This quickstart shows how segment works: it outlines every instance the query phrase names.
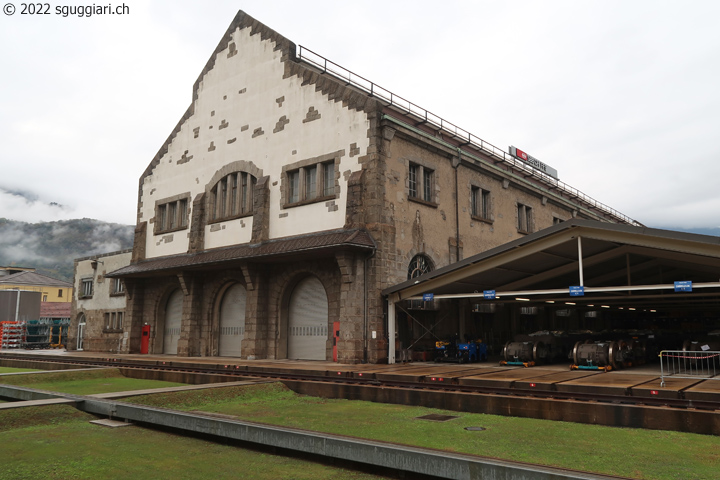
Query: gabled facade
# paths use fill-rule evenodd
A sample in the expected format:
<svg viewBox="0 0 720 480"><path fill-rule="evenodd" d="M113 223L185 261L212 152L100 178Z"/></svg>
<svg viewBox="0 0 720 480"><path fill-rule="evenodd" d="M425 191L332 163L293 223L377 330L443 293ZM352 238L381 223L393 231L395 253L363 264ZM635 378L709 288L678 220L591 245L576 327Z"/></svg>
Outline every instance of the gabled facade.
<svg viewBox="0 0 720 480"><path fill-rule="evenodd" d="M244 13L239 11L196 82L190 107L140 178L137 223L131 264L106 276L123 279L127 290L126 329L129 339L125 351L140 352L143 325L151 327L149 352L183 355L334 360L341 362L380 362L387 358L386 306L380 292L387 287L575 216L620 223L626 219L564 190L561 184L445 131L357 85L324 71L322 65L298 57L296 45Z"/></svg>

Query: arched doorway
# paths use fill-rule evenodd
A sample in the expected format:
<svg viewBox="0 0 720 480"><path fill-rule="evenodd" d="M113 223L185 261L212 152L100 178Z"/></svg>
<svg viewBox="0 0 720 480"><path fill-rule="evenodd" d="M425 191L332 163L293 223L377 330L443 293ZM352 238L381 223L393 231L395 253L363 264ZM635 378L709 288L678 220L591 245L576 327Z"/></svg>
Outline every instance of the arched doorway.
<svg viewBox="0 0 720 480"><path fill-rule="evenodd" d="M83 351L84 335L86 324L86 319L84 313L81 313L78 319L77 343L77 351Z"/></svg>
<svg viewBox="0 0 720 480"><path fill-rule="evenodd" d="M240 284L235 284L226 290L222 298L219 314L219 333L218 354L221 356L228 356L237 357L241 356L241 344L244 337L245 323L246 299L246 290L244 286Z"/></svg>
<svg viewBox="0 0 720 480"><path fill-rule="evenodd" d="M183 294L181 290L177 289L171 293L167 301L165 312L165 317L163 339L163 354L177 354L178 342L180 336L183 305Z"/></svg>
<svg viewBox="0 0 720 480"><path fill-rule="evenodd" d="M311 276L300 281L295 287L290 297L288 313L288 359L326 360L326 347L328 336L328 304L327 295L321 282L317 277Z"/></svg>

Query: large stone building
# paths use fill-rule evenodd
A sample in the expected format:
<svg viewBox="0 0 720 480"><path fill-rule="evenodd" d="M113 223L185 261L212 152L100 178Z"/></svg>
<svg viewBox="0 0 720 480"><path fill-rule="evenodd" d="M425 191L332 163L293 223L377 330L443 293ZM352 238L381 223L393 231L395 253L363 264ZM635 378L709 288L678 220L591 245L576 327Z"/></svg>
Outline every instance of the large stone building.
<svg viewBox="0 0 720 480"><path fill-rule="evenodd" d="M349 72L307 52L246 14L239 11L193 86L191 105L140 178L135 241L130 264L104 276L123 280L128 295L122 334L128 339L122 351L139 353L142 325L151 326L150 352L195 356L230 356L248 358L335 360L348 363L385 361L388 353L386 302L380 291L424 272L441 267L573 217L624 223L633 221L557 180L534 166L508 154L372 84L354 82ZM454 306L448 311L432 311L433 316L461 315Z"/></svg>

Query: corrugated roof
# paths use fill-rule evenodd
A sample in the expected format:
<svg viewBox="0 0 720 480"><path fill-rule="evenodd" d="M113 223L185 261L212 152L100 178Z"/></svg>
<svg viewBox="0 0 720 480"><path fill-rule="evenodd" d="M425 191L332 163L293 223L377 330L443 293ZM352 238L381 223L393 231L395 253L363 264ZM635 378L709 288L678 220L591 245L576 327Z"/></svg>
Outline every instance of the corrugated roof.
<svg viewBox="0 0 720 480"><path fill-rule="evenodd" d="M282 257L309 251L347 247L353 248L374 249L375 243L370 234L363 230L348 230L344 229L267 241L257 244L247 244L215 249L192 254L184 254L150 259L107 273L107 277L137 276L154 272L218 265L228 262L262 258Z"/></svg>
<svg viewBox="0 0 720 480"><path fill-rule="evenodd" d="M40 302L40 318L69 318L71 314L71 308L72 306L71 302Z"/></svg>
<svg viewBox="0 0 720 480"><path fill-rule="evenodd" d="M4 284L13 285L44 286L48 286L68 288L72 288L72 284L65 281L56 279L34 272L20 272L9 275L0 277L0 285Z"/></svg>

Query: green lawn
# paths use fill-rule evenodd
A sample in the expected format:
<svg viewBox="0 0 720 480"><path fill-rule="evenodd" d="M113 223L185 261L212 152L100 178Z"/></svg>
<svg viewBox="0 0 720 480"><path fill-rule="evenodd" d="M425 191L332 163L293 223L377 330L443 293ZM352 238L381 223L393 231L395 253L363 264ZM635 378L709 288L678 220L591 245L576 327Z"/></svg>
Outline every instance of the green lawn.
<svg viewBox="0 0 720 480"><path fill-rule="evenodd" d="M45 479L129 479L223 479L250 478L260 480L291 479L303 480L326 479L370 480L386 478L293 458L245 449L232 445L133 426L114 429L88 424L94 417L66 405L62 406L31 407L0 412L0 444L3 450L0 468L0 480Z"/></svg>
<svg viewBox="0 0 720 480"><path fill-rule="evenodd" d="M34 369L23 368L1 367L0 365L0 374L9 373L18 373L27 372L40 371L42 370Z"/></svg>
<svg viewBox="0 0 720 480"><path fill-rule="evenodd" d="M447 411L418 407L357 401L325 399L298 395L278 383L251 386L136 397L127 401L183 410L199 410L233 415L247 420L337 434L518 461L556 466L591 472L642 479L663 480L718 480L720 473L720 441L718 437L675 432L620 428ZM459 417L444 423L415 419L432 413ZM468 426L483 426L486 431L466 431Z"/></svg>
<svg viewBox="0 0 720 480"><path fill-rule="evenodd" d="M181 386L181 383L168 382L153 380L136 379L124 377L117 369L101 369L94 371L62 371L38 375L21 375L0 377L0 383L65 393L84 395L166 387Z"/></svg>

